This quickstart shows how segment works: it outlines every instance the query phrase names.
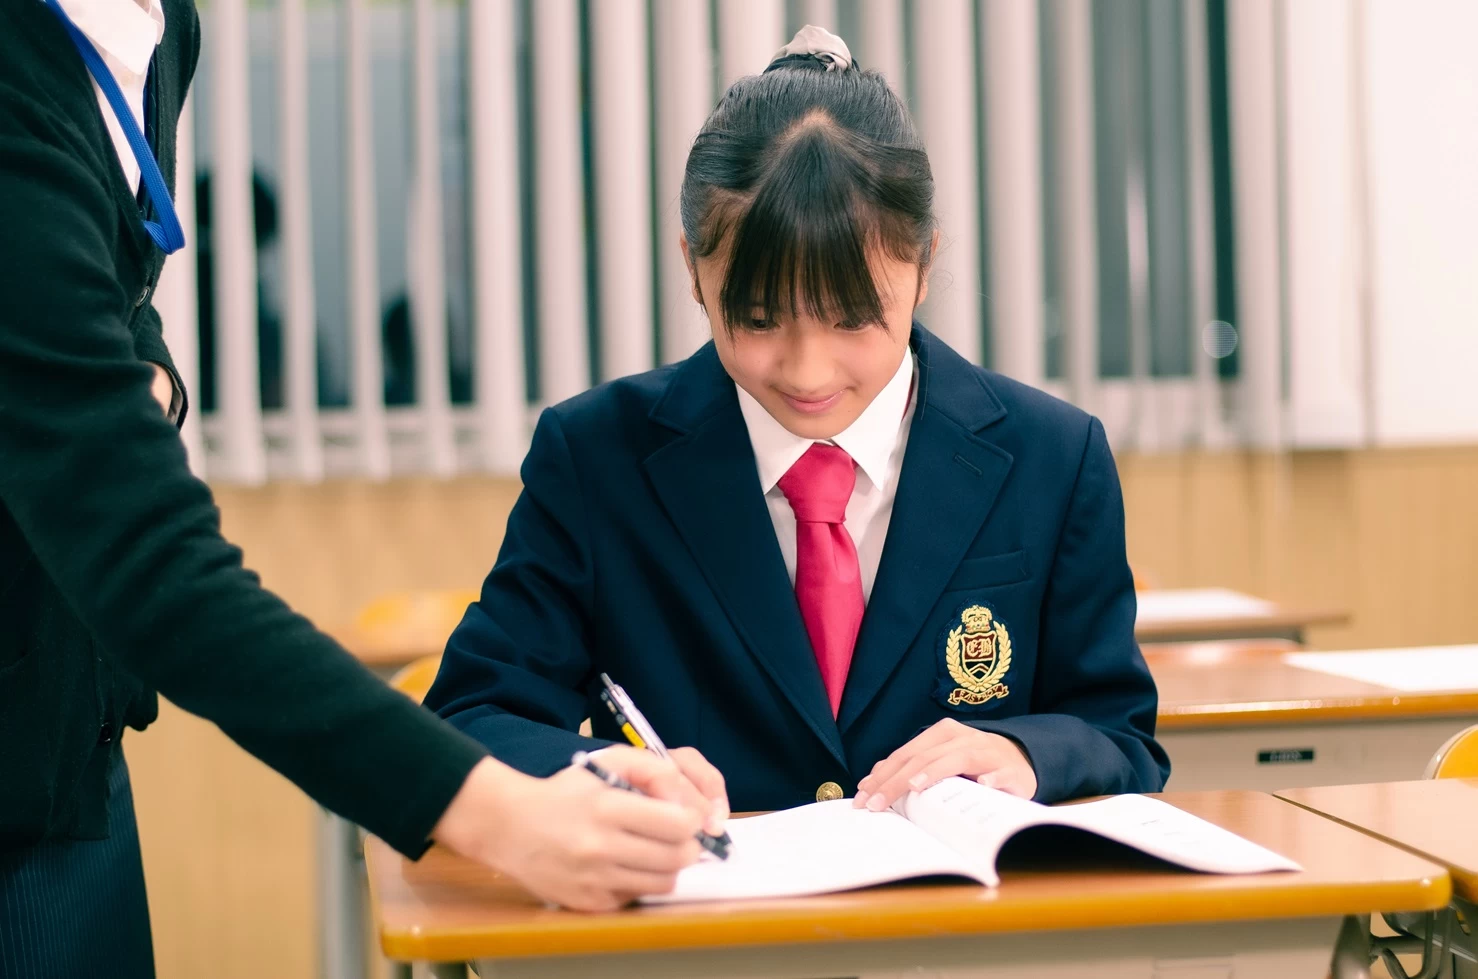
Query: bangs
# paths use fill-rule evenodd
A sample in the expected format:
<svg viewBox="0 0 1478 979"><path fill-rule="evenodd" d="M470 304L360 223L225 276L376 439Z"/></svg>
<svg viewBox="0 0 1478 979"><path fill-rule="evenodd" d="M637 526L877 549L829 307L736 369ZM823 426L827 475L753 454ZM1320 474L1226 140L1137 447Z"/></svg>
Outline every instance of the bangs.
<svg viewBox="0 0 1478 979"><path fill-rule="evenodd" d="M888 176L917 165L918 150L852 146L847 134L823 123L798 126L750 195L723 194L711 210L698 254L706 256L725 246L728 253L720 303L726 329L747 328L752 321L808 315L853 325L884 324L883 304L870 260L884 256L921 265L927 243L919 240L919 229L897 215L915 202L898 200L902 184ZM907 160L886 160L895 153L910 156Z"/></svg>

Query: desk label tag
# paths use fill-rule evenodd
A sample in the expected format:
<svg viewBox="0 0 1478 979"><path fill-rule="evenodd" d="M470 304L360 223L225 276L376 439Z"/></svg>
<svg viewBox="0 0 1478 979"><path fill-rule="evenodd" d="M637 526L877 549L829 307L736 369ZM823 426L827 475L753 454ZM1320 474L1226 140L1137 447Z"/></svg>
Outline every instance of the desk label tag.
<svg viewBox="0 0 1478 979"><path fill-rule="evenodd" d="M1263 750L1258 752L1257 761L1258 765L1293 764L1313 763L1315 757L1315 752L1313 748L1289 748L1285 749Z"/></svg>

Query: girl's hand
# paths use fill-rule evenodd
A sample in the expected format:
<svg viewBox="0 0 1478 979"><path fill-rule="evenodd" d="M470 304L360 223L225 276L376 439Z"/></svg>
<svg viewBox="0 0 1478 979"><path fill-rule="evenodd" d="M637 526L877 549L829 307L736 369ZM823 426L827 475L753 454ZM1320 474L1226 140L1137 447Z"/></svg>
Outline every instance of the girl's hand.
<svg viewBox="0 0 1478 979"><path fill-rule="evenodd" d="M910 791L920 791L949 776L967 776L980 783L1029 800L1036 792L1037 780L1034 770L1020 747L1008 738L974 729L953 719L946 719L937 723L879 762L868 776L860 780L854 807L883 811Z"/></svg>

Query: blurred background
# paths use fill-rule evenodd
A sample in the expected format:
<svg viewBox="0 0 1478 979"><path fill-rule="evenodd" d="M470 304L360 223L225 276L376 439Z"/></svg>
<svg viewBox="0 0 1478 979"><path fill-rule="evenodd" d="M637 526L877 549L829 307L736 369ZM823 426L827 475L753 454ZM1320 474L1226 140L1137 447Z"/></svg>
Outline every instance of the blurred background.
<svg viewBox="0 0 1478 979"><path fill-rule="evenodd" d="M688 145L727 83L757 70L806 22L840 33L864 67L882 70L912 108L932 157L944 243L922 321L978 362L1072 401L1102 417L1124 477L1131 561L1140 580L1156 587L1223 586L1344 614L1309 637L1327 648L1478 641L1478 402L1472 374L1478 359L1478 5L1468 0L200 0L205 45L181 136L179 204L197 233L168 267L156 301L194 406L184 430L194 466L217 490L225 531L268 584L325 627L347 622L376 597L419 590L474 589L494 559L537 411L602 381L686 357L708 337L679 256L676 201ZM312 805L205 725L167 708L159 726L130 739L161 976L319 975L316 815Z"/></svg>

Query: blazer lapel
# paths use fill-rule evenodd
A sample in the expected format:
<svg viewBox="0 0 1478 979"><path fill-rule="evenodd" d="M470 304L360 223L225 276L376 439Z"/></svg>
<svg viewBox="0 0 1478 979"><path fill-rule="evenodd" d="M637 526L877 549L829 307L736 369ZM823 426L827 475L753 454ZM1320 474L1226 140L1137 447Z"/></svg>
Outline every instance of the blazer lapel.
<svg viewBox="0 0 1478 979"><path fill-rule="evenodd" d="M652 420L684 434L648 456L644 466L660 501L729 616L742 641L838 761L845 765L845 754L761 490L748 434L733 387L710 344L680 366L667 392L652 412Z"/></svg>
<svg viewBox="0 0 1478 979"><path fill-rule="evenodd" d="M912 339L919 365L919 389L902 470L881 561L859 635L837 721L845 732L874 700L913 643L926 618L986 518L1012 466L1012 456L974 433L1005 416L1005 410L982 380L977 370L918 326Z"/></svg>

